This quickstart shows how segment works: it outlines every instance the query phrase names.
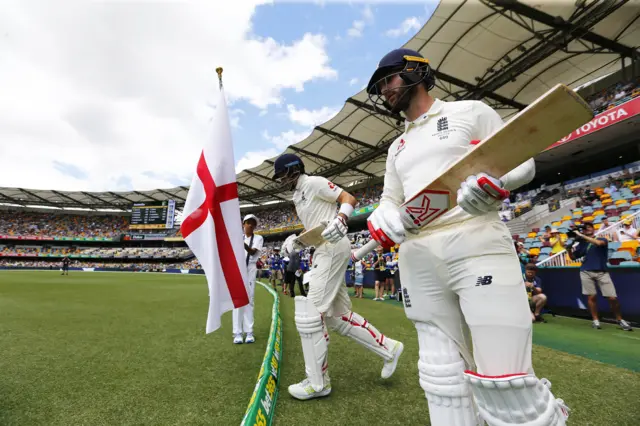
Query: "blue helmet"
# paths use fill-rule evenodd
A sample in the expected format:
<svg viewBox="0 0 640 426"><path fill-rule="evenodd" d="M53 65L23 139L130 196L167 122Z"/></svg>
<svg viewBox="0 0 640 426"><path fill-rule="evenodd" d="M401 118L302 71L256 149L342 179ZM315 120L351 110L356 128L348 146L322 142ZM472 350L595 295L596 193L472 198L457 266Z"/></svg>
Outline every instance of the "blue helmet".
<svg viewBox="0 0 640 426"><path fill-rule="evenodd" d="M296 154L286 153L276 159L274 166L274 180L282 185L285 189L292 190L297 182L297 180L300 175L305 173L304 164L302 160Z"/></svg>
<svg viewBox="0 0 640 426"><path fill-rule="evenodd" d="M382 106L389 111L397 113L405 108L408 104L414 87L423 82L427 91L432 90L435 85L435 76L429 65L429 61L418 52L410 49L401 48L393 50L384 56L380 61L376 70L367 85L367 92L374 106L378 107ZM387 78L398 74L406 84L400 87L404 92L395 103L396 105L392 106L382 97L382 89L380 84Z"/></svg>

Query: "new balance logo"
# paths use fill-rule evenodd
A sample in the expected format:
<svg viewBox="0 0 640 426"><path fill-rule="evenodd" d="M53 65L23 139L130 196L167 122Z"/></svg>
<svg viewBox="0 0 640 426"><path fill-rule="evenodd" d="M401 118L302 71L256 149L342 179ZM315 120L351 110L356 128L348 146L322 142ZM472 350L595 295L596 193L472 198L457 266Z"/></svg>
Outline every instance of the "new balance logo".
<svg viewBox="0 0 640 426"><path fill-rule="evenodd" d="M443 117L437 120L437 131L439 132L443 131L448 130L448 122L447 117Z"/></svg>
<svg viewBox="0 0 640 426"><path fill-rule="evenodd" d="M411 304L408 292L406 288L402 288L402 296L405 307L407 308L411 307Z"/></svg>
<svg viewBox="0 0 640 426"><path fill-rule="evenodd" d="M492 284L492 276L481 276L477 278L476 286L483 286Z"/></svg>

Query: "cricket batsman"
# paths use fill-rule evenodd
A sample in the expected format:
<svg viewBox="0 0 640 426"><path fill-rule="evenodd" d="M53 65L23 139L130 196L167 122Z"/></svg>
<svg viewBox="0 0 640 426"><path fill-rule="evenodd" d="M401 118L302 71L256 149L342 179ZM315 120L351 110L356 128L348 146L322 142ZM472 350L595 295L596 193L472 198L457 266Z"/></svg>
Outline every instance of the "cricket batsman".
<svg viewBox="0 0 640 426"><path fill-rule="evenodd" d="M530 182L536 173L534 160L530 159L504 176L473 175L461 182L457 194L458 206L441 215L421 231L403 217L398 207L443 173L473 147L503 125L501 117L490 107L479 101L444 102L428 94L435 87L435 76L427 60L417 51L397 48L382 58L367 87L369 97L376 107L405 115L404 132L389 146L381 203L368 219L368 227L373 238L385 247L400 243L399 268L402 273L402 285L407 291L404 298L405 312L417 329L419 345L419 381L428 401L430 419L432 426L513 425L564 425L569 412L564 402L551 394L549 381L536 378L532 366L532 323L518 259L508 230L498 215L499 206L512 190Z"/></svg>
<svg viewBox="0 0 640 426"><path fill-rule="evenodd" d="M387 337L361 316L351 310L351 303L345 283L345 273L350 259L351 249L347 234L347 220L354 210L356 199L350 194L323 177L306 175L303 161L297 155L285 153L274 162L274 178L286 191L292 191L297 214L307 231L321 224L327 225L321 236L327 241L316 247L307 297L295 296L295 322L300 335L305 365L306 378L299 383L289 386L288 391L294 398L305 400L330 395L331 386L328 370L328 338L327 327L353 339L360 344L380 356L384 361L381 376L386 379L394 373L399 358L404 348L402 343ZM298 249L293 239L288 239L283 251L289 253ZM336 202L341 204L337 215Z"/></svg>

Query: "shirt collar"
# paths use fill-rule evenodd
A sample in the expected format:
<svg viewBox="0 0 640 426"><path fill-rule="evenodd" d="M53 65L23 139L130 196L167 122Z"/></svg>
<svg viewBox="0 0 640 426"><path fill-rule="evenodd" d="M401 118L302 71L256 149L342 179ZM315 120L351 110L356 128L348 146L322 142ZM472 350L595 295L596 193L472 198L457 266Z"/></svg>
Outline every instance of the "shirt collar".
<svg viewBox="0 0 640 426"><path fill-rule="evenodd" d="M428 111L423 114L418 118L416 120L412 121L405 120L405 132L412 126L416 126L421 124L430 117L439 114L444 106L444 102L436 98L434 102Z"/></svg>

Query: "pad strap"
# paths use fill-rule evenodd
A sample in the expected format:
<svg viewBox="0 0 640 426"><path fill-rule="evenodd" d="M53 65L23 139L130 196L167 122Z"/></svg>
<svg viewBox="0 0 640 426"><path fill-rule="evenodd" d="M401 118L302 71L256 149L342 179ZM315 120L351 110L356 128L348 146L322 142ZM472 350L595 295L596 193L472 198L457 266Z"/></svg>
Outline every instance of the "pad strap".
<svg viewBox="0 0 640 426"><path fill-rule="evenodd" d="M564 426L570 412L562 400L556 400L550 390L550 383L544 379L540 380L533 374L522 373L500 376L484 376L471 371L464 371L465 378L470 384L477 403L478 408L483 419L492 426Z"/></svg>

